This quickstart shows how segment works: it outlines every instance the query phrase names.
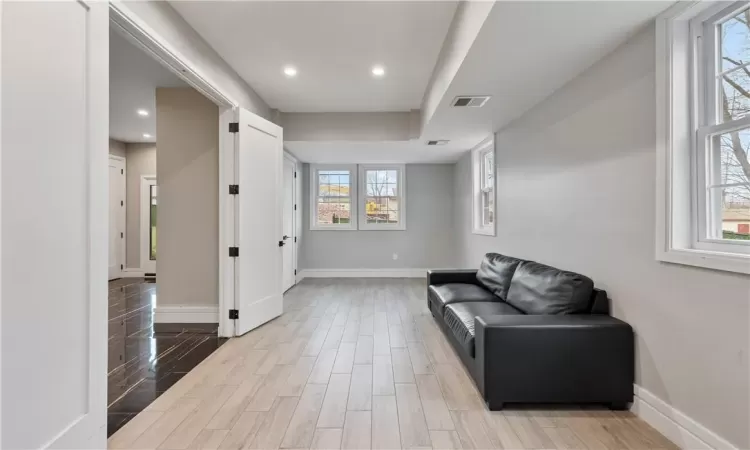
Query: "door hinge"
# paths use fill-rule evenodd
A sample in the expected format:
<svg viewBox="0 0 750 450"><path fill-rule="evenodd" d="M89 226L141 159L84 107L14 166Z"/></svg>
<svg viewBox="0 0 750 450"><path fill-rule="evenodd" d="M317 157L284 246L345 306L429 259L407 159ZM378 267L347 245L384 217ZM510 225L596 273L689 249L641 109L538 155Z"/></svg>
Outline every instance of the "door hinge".
<svg viewBox="0 0 750 450"><path fill-rule="evenodd" d="M121 239L124 238L124 233L121 232L120 235L121 233Z"/></svg>
<svg viewBox="0 0 750 450"><path fill-rule="evenodd" d="M124 174L124 169L121 169L121 174Z"/></svg>
<svg viewBox="0 0 750 450"><path fill-rule="evenodd" d="M121 201L121 206L124 206L124 201Z"/></svg>
<svg viewBox="0 0 750 450"><path fill-rule="evenodd" d="M239 317L239 311L236 309L230 309L229 312L229 319L232 320L237 320Z"/></svg>
<svg viewBox="0 0 750 450"><path fill-rule="evenodd" d="M235 184L231 184L233 185L229 185L229 194L232 195L238 195L239 193L239 185Z"/></svg>
<svg viewBox="0 0 750 450"><path fill-rule="evenodd" d="M294 275L297 275L297 271L295 268L294 273Z"/></svg>
<svg viewBox="0 0 750 450"><path fill-rule="evenodd" d="M294 237L294 241L296 244L297 240L297 237Z"/></svg>
<svg viewBox="0 0 750 450"><path fill-rule="evenodd" d="M294 178L297 178L297 173L295 170L294 174Z"/></svg>
<svg viewBox="0 0 750 450"><path fill-rule="evenodd" d="M239 255L239 248L237 247L229 247L229 256L232 257L238 257Z"/></svg>
<svg viewBox="0 0 750 450"><path fill-rule="evenodd" d="M122 271L124 268L124 267L121 263L120 267Z"/></svg>
<svg viewBox="0 0 750 450"><path fill-rule="evenodd" d="M297 206L295 203L294 208L295 212L297 210Z"/></svg>
<svg viewBox="0 0 750 450"><path fill-rule="evenodd" d="M229 123L229 132L232 133L238 133L239 131L239 123L237 122L233 122Z"/></svg>

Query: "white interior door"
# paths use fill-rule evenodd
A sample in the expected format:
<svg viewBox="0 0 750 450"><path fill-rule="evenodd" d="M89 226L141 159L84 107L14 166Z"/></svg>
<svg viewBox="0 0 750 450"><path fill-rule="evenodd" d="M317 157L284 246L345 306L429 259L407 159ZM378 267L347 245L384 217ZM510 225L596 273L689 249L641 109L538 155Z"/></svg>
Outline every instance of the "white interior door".
<svg viewBox="0 0 750 450"><path fill-rule="evenodd" d="M282 219L283 192L282 181L283 140L282 128L245 110L240 108L238 115L238 132L235 136L239 161L237 179L239 186L237 224L239 255L235 260L236 291L235 306L240 316L235 322L237 335L241 335L282 314L283 310L282 263Z"/></svg>
<svg viewBox="0 0 750 450"><path fill-rule="evenodd" d="M52 2L1 2L1 26L2 164L1 173L2 243L1 386L2 398L2 449L60 448L71 449L106 449L107 305L108 223L108 51L109 23L108 2L70 1Z"/></svg>
<svg viewBox="0 0 750 450"><path fill-rule="evenodd" d="M108 279L111 280L120 277L124 266L124 261L125 205L125 161L121 158L110 155L108 176L109 178L109 254Z"/></svg>
<svg viewBox="0 0 750 450"><path fill-rule="evenodd" d="M295 162L290 159L285 157L283 160L283 193L284 197L283 202L283 245L282 250L283 272L283 290L285 291L291 288L295 283L295 268L296 268L294 239L295 233L294 218L295 220L295 176L296 166Z"/></svg>

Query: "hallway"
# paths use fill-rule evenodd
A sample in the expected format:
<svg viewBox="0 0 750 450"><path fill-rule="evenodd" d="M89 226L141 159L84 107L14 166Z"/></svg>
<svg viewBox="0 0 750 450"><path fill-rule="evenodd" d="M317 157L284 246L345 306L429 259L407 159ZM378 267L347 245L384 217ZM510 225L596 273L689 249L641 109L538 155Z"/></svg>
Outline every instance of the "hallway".
<svg viewBox="0 0 750 450"><path fill-rule="evenodd" d="M110 438L108 447L138 449L239 448L554 448L669 449L677 447L631 413L574 407L552 410L535 408L509 409L499 412L488 412L459 361L427 312L424 279L307 279L285 295L285 315L240 338L232 339Z"/></svg>
<svg viewBox="0 0 750 450"><path fill-rule="evenodd" d="M153 333L153 307L156 303L156 284L141 278L123 278L109 282L108 363L108 436L113 434L227 340L217 338L215 328L207 329L195 328L175 330L169 333Z"/></svg>

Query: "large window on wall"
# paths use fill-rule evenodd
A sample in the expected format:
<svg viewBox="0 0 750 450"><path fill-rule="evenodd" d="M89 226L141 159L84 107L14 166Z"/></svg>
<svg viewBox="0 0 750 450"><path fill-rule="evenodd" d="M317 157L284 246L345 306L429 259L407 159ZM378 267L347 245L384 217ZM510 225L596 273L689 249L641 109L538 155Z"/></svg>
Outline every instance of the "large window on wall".
<svg viewBox="0 0 750 450"><path fill-rule="evenodd" d="M473 202L473 215L472 226L474 234L490 235L495 236L495 203L496 195L495 188L496 184L495 175L495 156L494 139L491 138L479 144L476 148L472 150L472 180Z"/></svg>
<svg viewBox="0 0 750 450"><path fill-rule="evenodd" d="M149 260L156 261L157 235L157 191L158 187L155 185L151 185L149 195L150 199L149 238Z"/></svg>
<svg viewBox="0 0 750 450"><path fill-rule="evenodd" d="M311 229L348 230L356 229L356 174L356 167L343 165L339 166L322 166L312 165L311 170L311 192L312 196L311 215Z"/></svg>
<svg viewBox="0 0 750 450"><path fill-rule="evenodd" d="M405 165L311 165L310 171L311 211L310 221L312 230L404 230L406 225L405 208Z"/></svg>
<svg viewBox="0 0 750 450"><path fill-rule="evenodd" d="M400 230L405 229L404 204L404 165L359 165L360 188L359 193L360 218L359 229L364 230L385 230L389 229Z"/></svg>
<svg viewBox="0 0 750 450"><path fill-rule="evenodd" d="M693 4L677 4L665 12L657 21L657 133L658 137L657 224L657 259L750 274L750 4L746 2L698 2Z"/></svg>

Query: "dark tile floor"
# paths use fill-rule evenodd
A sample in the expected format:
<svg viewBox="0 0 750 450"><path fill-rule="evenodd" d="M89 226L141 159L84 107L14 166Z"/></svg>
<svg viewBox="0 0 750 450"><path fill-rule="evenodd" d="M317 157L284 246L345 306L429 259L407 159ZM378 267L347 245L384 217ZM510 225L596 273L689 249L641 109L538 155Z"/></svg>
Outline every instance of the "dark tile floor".
<svg viewBox="0 0 750 450"><path fill-rule="evenodd" d="M227 340L217 337L215 330L208 331L204 328L192 329L188 327L168 333L153 333L153 309L156 304L156 283L140 278L126 278L109 282L108 431L109 437Z"/></svg>

